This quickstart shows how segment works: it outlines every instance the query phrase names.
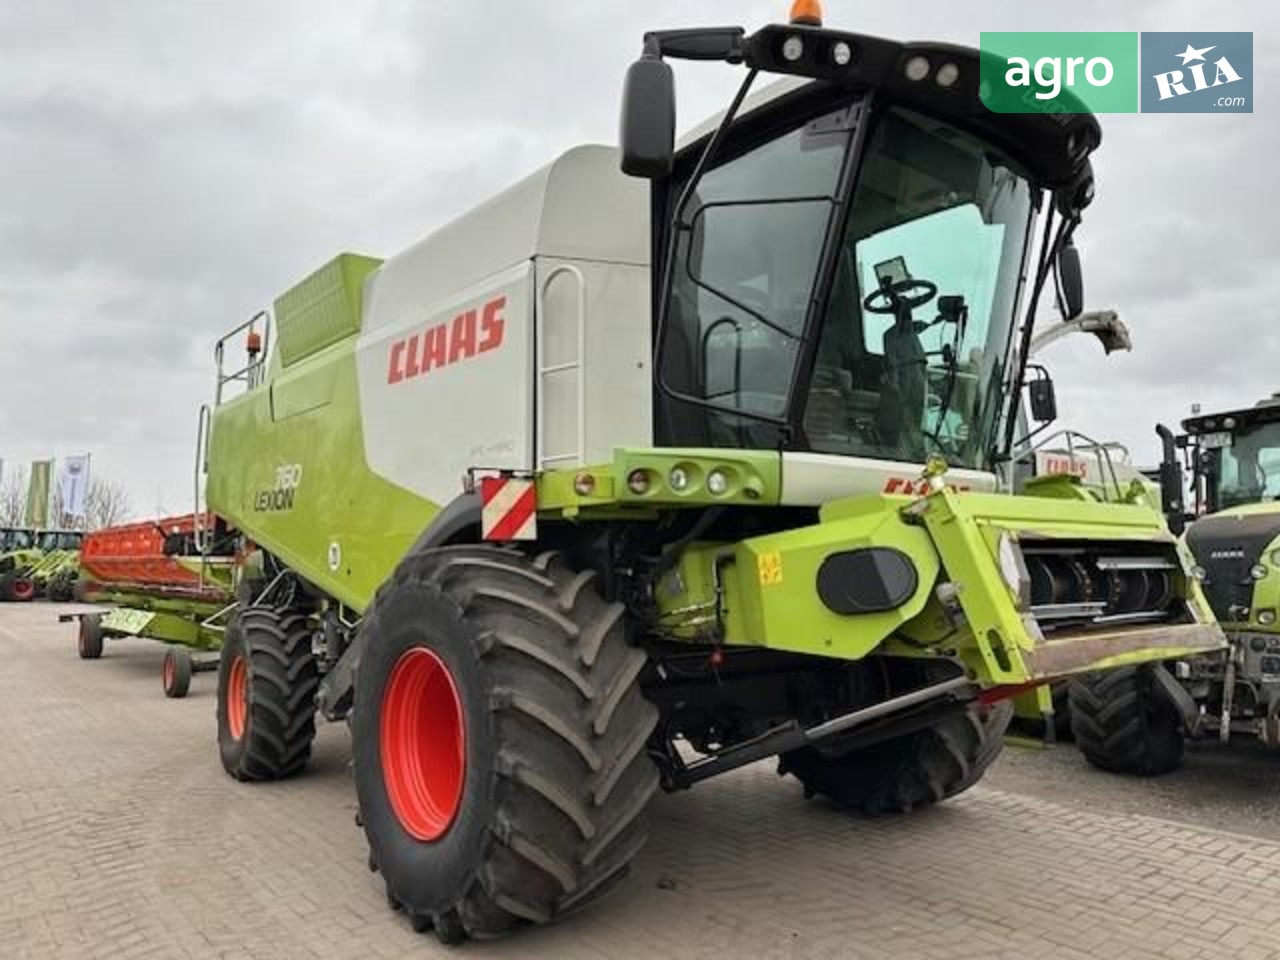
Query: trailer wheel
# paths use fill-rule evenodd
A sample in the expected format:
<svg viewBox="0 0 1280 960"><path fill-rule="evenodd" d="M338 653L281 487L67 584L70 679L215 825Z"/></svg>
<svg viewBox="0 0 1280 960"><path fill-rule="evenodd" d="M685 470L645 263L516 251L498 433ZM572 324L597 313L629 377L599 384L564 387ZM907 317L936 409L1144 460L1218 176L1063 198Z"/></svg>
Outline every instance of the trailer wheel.
<svg viewBox="0 0 1280 960"><path fill-rule="evenodd" d="M1178 715L1156 686L1150 668L1125 667L1104 672L1086 674L1071 680L1069 697L1073 731L1077 745L1089 763L1108 772L1153 776L1171 772L1180 765L1185 747Z"/></svg>
<svg viewBox="0 0 1280 960"><path fill-rule="evenodd" d="M839 805L870 816L888 813L905 813L956 796L977 783L1002 750L1004 734L1013 716L1013 704L1006 701L987 708L972 707L943 719L930 727L832 757L812 747L782 755L778 772L795 776L803 785L806 796L823 795ZM913 686L944 681L951 671L932 667L919 671Z"/></svg>
<svg viewBox="0 0 1280 960"><path fill-rule="evenodd" d="M494 936L522 923L546 923L595 900L621 880L647 837L643 814L658 785L658 771L645 749L658 715L639 689L638 678L647 658L625 640L622 605L604 601L592 585L593 572L573 573L552 553L531 560L515 550L471 545L427 550L407 558L379 592L362 625L364 649L356 681L352 721L354 774L371 863L382 872L389 901L404 910L416 931L432 927L443 942Z"/></svg>
<svg viewBox="0 0 1280 960"><path fill-rule="evenodd" d="M291 610L262 606L241 611L228 628L219 659L217 721L221 762L230 775L241 781L264 781L289 777L301 771L308 762L315 733L315 694L319 680L317 666L312 650L312 629L307 615Z"/></svg>
<svg viewBox="0 0 1280 960"><path fill-rule="evenodd" d="M96 614L82 616L79 620L77 639L77 652L80 659L88 660L100 658L103 652L105 639L100 620L100 616Z"/></svg>
<svg viewBox="0 0 1280 960"><path fill-rule="evenodd" d="M170 645L165 652L162 667L162 678L164 694L169 698L186 698L193 673L193 660L187 649L176 645Z"/></svg>

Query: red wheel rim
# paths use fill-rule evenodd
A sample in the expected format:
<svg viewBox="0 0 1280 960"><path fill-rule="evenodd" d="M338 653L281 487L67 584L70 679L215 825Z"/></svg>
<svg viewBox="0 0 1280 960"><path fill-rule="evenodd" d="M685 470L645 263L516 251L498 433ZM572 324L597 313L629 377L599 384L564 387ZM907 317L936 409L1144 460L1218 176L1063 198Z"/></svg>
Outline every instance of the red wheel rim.
<svg viewBox="0 0 1280 960"><path fill-rule="evenodd" d="M166 653L163 662L162 672L163 674L163 687L166 692L173 690L175 666L174 657L172 653Z"/></svg>
<svg viewBox="0 0 1280 960"><path fill-rule="evenodd" d="M34 582L28 579L20 578L14 581L12 589L14 597L19 600L29 600L35 595Z"/></svg>
<svg viewBox="0 0 1280 960"><path fill-rule="evenodd" d="M460 698L453 678L439 655L421 646L407 651L397 660L385 687L380 726L380 756L384 781L391 807L406 832L419 841L435 841L449 829L460 807L465 771L465 728Z"/></svg>
<svg viewBox="0 0 1280 960"><path fill-rule="evenodd" d="M236 655L230 667L227 688L227 719L230 734L234 740L240 740L244 734L248 711L247 692L248 684L247 667L243 656Z"/></svg>

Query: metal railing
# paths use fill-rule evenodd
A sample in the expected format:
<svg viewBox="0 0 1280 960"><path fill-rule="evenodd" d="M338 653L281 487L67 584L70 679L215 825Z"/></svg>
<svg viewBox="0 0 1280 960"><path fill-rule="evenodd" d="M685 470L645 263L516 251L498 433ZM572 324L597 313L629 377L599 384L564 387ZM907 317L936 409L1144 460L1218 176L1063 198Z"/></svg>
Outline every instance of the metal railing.
<svg viewBox="0 0 1280 960"><path fill-rule="evenodd" d="M1095 458L1100 466L1110 477L1116 500L1123 500L1124 492L1111 454L1113 450L1128 453L1127 449L1117 443L1102 443L1074 429L1065 428L1050 434L1037 443L1018 454L1010 462L1010 483L1015 478L1015 466L1023 461L1030 462L1034 467L1036 455L1040 453L1062 453L1072 464L1076 463L1077 453ZM1109 489L1104 477L1100 485L1103 501L1110 502ZM1065 441L1066 449L1049 449L1051 444L1060 444Z"/></svg>
<svg viewBox="0 0 1280 960"><path fill-rule="evenodd" d="M226 334L215 343L216 378L215 399L214 407L222 404L224 388L227 384L238 381L244 383L247 389L252 389L261 383L270 346L271 320L269 313L263 310ZM261 347L256 355L251 355L247 363L242 367L229 373L224 368L226 344L233 338L242 333L251 334L258 333L261 324Z"/></svg>
<svg viewBox="0 0 1280 960"><path fill-rule="evenodd" d="M538 427L536 462L541 468L553 463L581 463L585 457L586 439L586 394L585 371L587 295L585 276L576 266L561 263L550 270L538 287L537 317L544 328L547 316L546 305L547 292L553 280L562 274L570 275L576 282L576 355L574 359L550 365L544 365L543 351L546 338L540 329L537 340L539 383L536 400L536 422ZM576 371L576 451L549 453L546 449L546 417L547 377Z"/></svg>
<svg viewBox="0 0 1280 960"><path fill-rule="evenodd" d="M207 552L207 544L202 531L204 513L202 507L202 476L207 472L208 438L212 412L209 404L202 404L199 409L195 460L193 476L193 535L195 546L203 558ZM201 568L201 587L203 587L203 562Z"/></svg>

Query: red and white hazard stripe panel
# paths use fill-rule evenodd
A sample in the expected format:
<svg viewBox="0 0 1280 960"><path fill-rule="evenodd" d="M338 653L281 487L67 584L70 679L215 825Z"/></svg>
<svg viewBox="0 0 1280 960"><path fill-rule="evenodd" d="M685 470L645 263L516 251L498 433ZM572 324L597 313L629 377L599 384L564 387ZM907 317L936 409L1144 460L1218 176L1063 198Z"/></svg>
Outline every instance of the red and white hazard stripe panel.
<svg viewBox="0 0 1280 960"><path fill-rule="evenodd" d="M536 520L536 496L534 480L500 476L480 478L480 492L482 504L482 539L492 541L535 540L537 535Z"/></svg>

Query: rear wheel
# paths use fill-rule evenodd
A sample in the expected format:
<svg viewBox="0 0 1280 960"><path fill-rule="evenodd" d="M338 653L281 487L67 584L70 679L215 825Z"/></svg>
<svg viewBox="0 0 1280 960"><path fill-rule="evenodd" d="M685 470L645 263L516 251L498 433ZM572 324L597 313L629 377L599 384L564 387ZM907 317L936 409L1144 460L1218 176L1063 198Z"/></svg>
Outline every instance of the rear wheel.
<svg viewBox="0 0 1280 960"><path fill-rule="evenodd" d="M193 661L191 655L186 648L177 645L168 647L165 653L162 668L162 678L164 694L169 698L184 698L188 693L193 671Z"/></svg>
<svg viewBox="0 0 1280 960"><path fill-rule="evenodd" d="M1071 680L1069 694L1072 730L1077 745L1090 764L1110 772L1152 776L1171 772L1180 765L1184 750L1184 739L1178 714L1157 687L1151 668L1139 666L1083 675Z"/></svg>
<svg viewBox="0 0 1280 960"><path fill-rule="evenodd" d="M36 594L35 582L26 576L14 576L7 579L3 585L3 594L5 599L18 602L28 602L34 599Z"/></svg>
<svg viewBox="0 0 1280 960"><path fill-rule="evenodd" d="M87 615L80 618L77 639L77 650L79 658L87 660L100 658L104 648L104 636L99 615Z"/></svg>
<svg viewBox="0 0 1280 960"><path fill-rule="evenodd" d="M432 927L444 942L496 935L524 922L546 923L595 899L621 879L647 837L643 814L658 785L658 771L645 750L658 713L641 695L637 678L647 658L625 640L622 605L606 603L591 585L595 574L571 572L550 554L532 561L514 550L471 546L430 550L407 558L377 597L362 626L365 648L357 676L352 721L354 767L363 825L370 845L370 863L383 874L389 902L406 913L417 931Z"/></svg>
<svg viewBox="0 0 1280 960"><path fill-rule="evenodd" d="M319 682L317 666L312 650L312 629L307 614L264 606L241 610L226 634L219 661L217 722L220 755L225 771L241 781L274 780L294 775L306 767L315 733L315 693Z"/></svg>
<svg viewBox="0 0 1280 960"><path fill-rule="evenodd" d="M870 815L905 812L954 797L977 783L1002 750L1003 737L1013 715L1013 705L1005 701L989 708L973 707L947 716L933 726L833 757L813 747L787 753L780 759L779 772L794 775L803 785L806 795L823 795L839 805ZM922 665L913 671L912 688L942 681L951 673L950 668Z"/></svg>

